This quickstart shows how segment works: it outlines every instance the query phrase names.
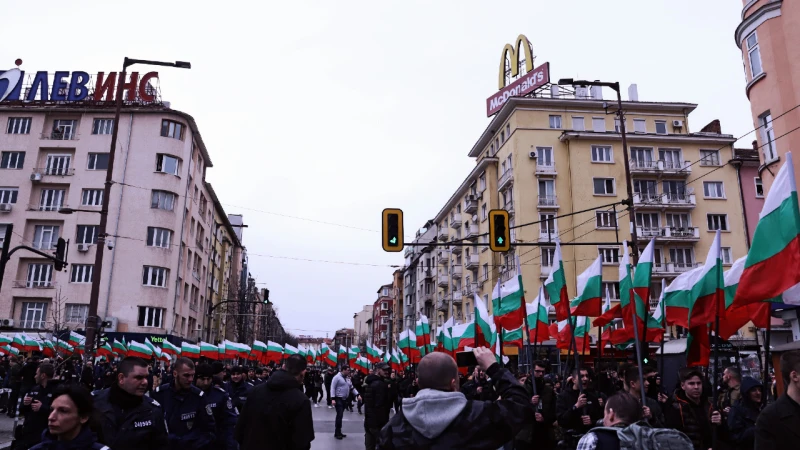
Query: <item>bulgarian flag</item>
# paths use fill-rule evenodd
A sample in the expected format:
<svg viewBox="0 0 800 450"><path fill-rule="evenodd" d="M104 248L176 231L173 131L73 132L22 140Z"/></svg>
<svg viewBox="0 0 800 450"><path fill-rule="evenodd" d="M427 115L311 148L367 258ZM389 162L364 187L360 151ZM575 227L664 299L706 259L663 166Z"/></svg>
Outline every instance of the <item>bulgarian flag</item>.
<svg viewBox="0 0 800 450"><path fill-rule="evenodd" d="M367 358L371 363L375 363L380 362L381 358L381 352L379 348L373 345L372 340L367 340L366 345L367 354Z"/></svg>
<svg viewBox="0 0 800 450"><path fill-rule="evenodd" d="M126 357L128 349L127 348L124 342L121 342L116 339L114 339L112 346L112 351L117 355L122 358Z"/></svg>
<svg viewBox="0 0 800 450"><path fill-rule="evenodd" d="M227 340L224 340L222 344L224 345L225 351L225 355L226 359L233 358L237 357L238 353L238 351L235 345L231 342L226 339Z"/></svg>
<svg viewBox="0 0 800 450"><path fill-rule="evenodd" d="M430 327L428 319L425 315L421 315L419 320L416 324L416 330L417 346L420 350L421 356L423 356L428 353L432 352L431 345Z"/></svg>
<svg viewBox="0 0 800 450"><path fill-rule="evenodd" d="M400 333L399 338L398 346L403 353L413 360L419 361L421 356L420 351L417 347L417 338L414 332L410 329L406 329L406 330Z"/></svg>
<svg viewBox="0 0 800 450"><path fill-rule="evenodd" d="M698 273L692 288L691 298L693 302L689 317L689 329L698 326L703 327L709 323L713 323L716 314L724 314L724 279L721 256L721 235L718 229L708 253L705 264Z"/></svg>
<svg viewBox="0 0 800 450"><path fill-rule="evenodd" d="M217 345L216 345L201 341L199 346L200 348L200 356L215 360L219 359L219 349Z"/></svg>
<svg viewBox="0 0 800 450"><path fill-rule="evenodd" d="M515 329L522 325L524 318L525 311L523 308L524 296L524 292L518 257L515 257L516 275L501 284L499 282L493 291L492 300L492 312L498 325L510 329Z"/></svg>
<svg viewBox="0 0 800 450"><path fill-rule="evenodd" d="M347 349L344 345L340 344L337 353L337 361L344 359L346 362L348 358L348 353Z"/></svg>
<svg viewBox="0 0 800 450"><path fill-rule="evenodd" d="M645 326L649 312L650 287L654 254L655 239L652 238L641 254L632 279L631 295L630 299L632 303L628 303L628 309L623 308L623 321L633 325L631 317L634 311L630 308L632 304L635 308L636 322L635 326L640 327L637 331L639 332L640 339L645 336Z"/></svg>
<svg viewBox="0 0 800 450"><path fill-rule="evenodd" d="M451 333L451 329L454 324L453 318L451 316L443 325L439 327L437 338L437 344L436 351L452 351L447 348L451 346L452 337Z"/></svg>
<svg viewBox="0 0 800 450"><path fill-rule="evenodd" d="M708 325L699 325L690 329L687 339L686 359L686 363L688 367L699 366L709 366L710 346L708 331Z"/></svg>
<svg viewBox="0 0 800 450"><path fill-rule="evenodd" d="M267 351L267 345L260 341L254 340L251 351L251 354L253 354L257 360L261 361L265 358Z"/></svg>
<svg viewBox="0 0 800 450"><path fill-rule="evenodd" d="M351 346L348 350L348 359L351 363L357 359L360 353L360 349L356 346Z"/></svg>
<svg viewBox="0 0 800 450"><path fill-rule="evenodd" d="M527 320L530 331L530 335L528 339L528 343L542 343L551 338L548 323L549 323L548 316L549 306L544 293L544 288L540 287L539 293L535 300L531 303L526 303ZM478 299L476 294L476 305Z"/></svg>
<svg viewBox="0 0 800 450"><path fill-rule="evenodd" d="M786 160L775 177L764 203L740 280L733 303L737 306L745 305L783 296L782 302L796 305L800 304L800 247L800 215L792 154L788 151L785 155Z"/></svg>
<svg viewBox="0 0 800 450"><path fill-rule="evenodd" d="M402 371L402 361L399 355L401 353L397 349L393 349L391 352L391 359L389 363L392 370L398 371Z"/></svg>
<svg viewBox="0 0 800 450"><path fill-rule="evenodd" d="M475 328L474 332L475 336L474 341L475 347L486 347L490 349L494 348L495 341L497 337L497 332L494 318L489 314L487 306L476 292L474 295L474 306Z"/></svg>
<svg viewBox="0 0 800 450"><path fill-rule="evenodd" d="M746 262L746 256L735 261L730 269L724 273L725 312L724 319L720 319L720 327L719 336L724 339L728 339L742 327L750 321L758 328L768 328L770 319L770 309L771 301L767 301L752 303L745 305L734 305L734 300Z"/></svg>
<svg viewBox="0 0 800 450"><path fill-rule="evenodd" d="M58 350L63 352L68 355L69 355L73 354L74 350L67 342L62 340L58 340L56 343L57 349ZM15 349L19 350L15 347L10 348Z"/></svg>
<svg viewBox="0 0 800 450"><path fill-rule="evenodd" d="M675 325L687 328L689 327L689 312L693 303L692 292L692 288L704 267L698 267L678 275L669 285L664 292L665 317L668 325Z"/></svg>
<svg viewBox="0 0 800 450"><path fill-rule="evenodd" d="M154 345L152 343L149 338L148 336L147 338L145 338L144 344L148 346L151 350L157 357L157 347Z"/></svg>
<svg viewBox="0 0 800 450"><path fill-rule="evenodd" d="M272 341L268 341L266 351L266 360L269 361L279 362L282 359L284 352L283 346L280 344Z"/></svg>
<svg viewBox="0 0 800 450"><path fill-rule="evenodd" d="M10 345L12 341L12 339L6 336L0 336L0 346L4 347Z"/></svg>
<svg viewBox="0 0 800 450"><path fill-rule="evenodd" d="M300 354L298 348L295 347L287 343L285 344L284 345L284 357L288 357L294 355L298 355Z"/></svg>
<svg viewBox="0 0 800 450"><path fill-rule="evenodd" d="M85 337L71 330L68 338L68 342L71 346L76 347L85 341Z"/></svg>
<svg viewBox="0 0 800 450"><path fill-rule="evenodd" d="M515 346L521 349L523 346L523 327L518 328L513 330L509 330L503 329L503 336L502 338L503 342L503 346Z"/></svg>
<svg viewBox="0 0 800 450"><path fill-rule="evenodd" d="M632 327L627 325L632 323L631 311L632 291L633 281L631 273L631 269L627 241L623 241L622 246L622 259L621 257L618 273L619 280L620 306L620 317L623 323L627 327L626 331L618 330L617 335L621 334L630 333L631 339L633 335Z"/></svg>
<svg viewBox="0 0 800 450"><path fill-rule="evenodd" d="M568 332L572 331L575 337L576 353L579 348L583 355L589 347L591 340L590 333L591 325L585 316L572 316L573 330L569 330L569 326L566 331Z"/></svg>
<svg viewBox="0 0 800 450"><path fill-rule="evenodd" d="M162 347L162 353L169 355L176 356L180 354L181 349L168 341L169 340L165 339L162 342L161 349Z"/></svg>
<svg viewBox="0 0 800 450"><path fill-rule="evenodd" d="M356 360L356 369L360 372L365 375L369 373L370 364L366 357L359 356Z"/></svg>
<svg viewBox="0 0 800 450"><path fill-rule="evenodd" d="M56 352L55 353L55 348L53 344L50 340L44 340L42 344L42 352L45 357L54 357Z"/></svg>
<svg viewBox="0 0 800 450"><path fill-rule="evenodd" d="M599 256L584 272L577 277L577 291L578 297L571 302L572 309L571 314L575 316L592 316L596 317L601 315L602 277L602 256Z"/></svg>
<svg viewBox="0 0 800 450"><path fill-rule="evenodd" d="M183 357L187 357L191 359L199 359L200 355L200 348L199 346L183 341L181 348L181 354Z"/></svg>
<svg viewBox="0 0 800 450"><path fill-rule="evenodd" d="M563 265L561 247L557 239L552 268L552 269L543 286L547 292L556 311L556 317L558 321L566 320L569 315L569 309L570 301L568 295L565 274Z"/></svg>
<svg viewBox="0 0 800 450"><path fill-rule="evenodd" d="M157 361L163 361L167 362L171 361L172 357L168 354L164 353L160 348L157 348L155 353L156 355Z"/></svg>
<svg viewBox="0 0 800 450"><path fill-rule="evenodd" d="M23 350L25 346L25 339L23 334L17 333L16 333L11 343L10 346L19 350Z"/></svg>
<svg viewBox="0 0 800 450"><path fill-rule="evenodd" d="M313 347L312 347L307 349L307 361L311 364L315 363L316 357L316 353Z"/></svg>
<svg viewBox="0 0 800 450"><path fill-rule="evenodd" d="M98 347L96 354L96 356L101 357L105 356L106 357L111 357L113 353L112 347L107 343L109 342L104 342L102 346Z"/></svg>
<svg viewBox="0 0 800 450"><path fill-rule="evenodd" d="M154 352L146 345L132 340L129 344L127 352L127 357L136 357L145 359L150 360Z"/></svg>
<svg viewBox="0 0 800 450"><path fill-rule="evenodd" d="M460 324L453 327L451 332L453 349L450 351L461 351L466 347L475 347L475 324L471 322L470 323Z"/></svg>
<svg viewBox="0 0 800 450"><path fill-rule="evenodd" d="M666 281L662 278L662 286L660 298L656 307L652 314L648 314L647 329L646 337L648 342L662 342L664 335L664 331L666 327L665 322L665 302L664 302L666 287Z"/></svg>
<svg viewBox="0 0 800 450"><path fill-rule="evenodd" d="M398 351L397 354L401 361L401 370L405 370L410 364L410 360L408 356L401 351Z"/></svg>
<svg viewBox="0 0 800 450"><path fill-rule="evenodd" d="M39 343L34 339L28 335L24 335L25 340L25 344L23 350L24 351L30 352L35 351L41 351L41 347Z"/></svg>
<svg viewBox="0 0 800 450"><path fill-rule="evenodd" d="M328 351L325 356L324 362L329 366L332 367L336 367L338 362L337 354L330 349L328 349Z"/></svg>

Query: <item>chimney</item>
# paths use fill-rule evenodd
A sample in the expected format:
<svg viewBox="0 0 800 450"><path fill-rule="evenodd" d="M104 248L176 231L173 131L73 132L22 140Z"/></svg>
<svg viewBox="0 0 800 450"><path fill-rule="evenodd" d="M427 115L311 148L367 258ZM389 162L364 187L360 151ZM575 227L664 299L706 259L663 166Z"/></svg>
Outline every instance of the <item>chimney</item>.
<svg viewBox="0 0 800 450"><path fill-rule="evenodd" d="M702 133L709 133L722 134L721 129L721 124L719 120L715 119L705 126L699 131Z"/></svg>
<svg viewBox="0 0 800 450"><path fill-rule="evenodd" d="M638 92L638 88L637 84L631 84L628 89L628 93L629 101L637 102L639 101Z"/></svg>
<svg viewBox="0 0 800 450"><path fill-rule="evenodd" d="M600 86L591 86L590 90L592 99L601 100L602 100L602 87Z"/></svg>

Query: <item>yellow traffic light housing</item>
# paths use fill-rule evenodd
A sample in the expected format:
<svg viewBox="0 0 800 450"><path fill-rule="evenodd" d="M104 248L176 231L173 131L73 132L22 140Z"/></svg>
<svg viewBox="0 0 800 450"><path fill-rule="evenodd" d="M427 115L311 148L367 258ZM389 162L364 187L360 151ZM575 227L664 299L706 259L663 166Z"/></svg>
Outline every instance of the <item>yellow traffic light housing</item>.
<svg viewBox="0 0 800 450"><path fill-rule="evenodd" d="M490 249L495 252L506 252L510 250L510 240L509 213L505 210L491 210L489 213L489 224L490 242L489 240Z"/></svg>
<svg viewBox="0 0 800 450"><path fill-rule="evenodd" d="M403 210L394 208L388 208L383 210L382 215L382 246L385 252L398 252L402 251L404 247L403 216Z"/></svg>

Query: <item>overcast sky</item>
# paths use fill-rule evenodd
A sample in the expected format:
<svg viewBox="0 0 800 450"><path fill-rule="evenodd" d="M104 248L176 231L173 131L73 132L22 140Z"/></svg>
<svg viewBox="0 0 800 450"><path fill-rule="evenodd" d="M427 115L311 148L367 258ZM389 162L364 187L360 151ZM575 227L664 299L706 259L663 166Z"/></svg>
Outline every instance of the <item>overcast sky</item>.
<svg viewBox="0 0 800 450"><path fill-rule="evenodd" d="M552 78L576 77L638 84L641 101L686 101L700 105L690 118L693 131L714 119L721 119L723 132L739 136L753 129L746 95L741 55L733 39L743 3L723 0L617 1L358 1L270 1L262 2L229 2L208 7L197 1L142 1L132 2L44 1L4 8L0 39L0 66L11 69L16 58L24 59L23 70L118 71L125 56L142 59L191 61L193 70L159 69L162 95L173 107L195 116L215 166L206 173L228 213L242 213L248 226L243 240L250 253L251 273L269 289L285 327L296 334L331 335L337 328L353 326L353 314L374 301L380 285L391 282L392 266L403 264L402 254L386 254L380 248L380 213L384 207L402 207L408 236L435 215L475 163L466 155L486 126L485 99L496 90L500 52L522 32L532 43L537 65L549 60ZM285 217L294 216L365 229L360 230ZM755 138L751 134L738 143L746 147Z"/></svg>

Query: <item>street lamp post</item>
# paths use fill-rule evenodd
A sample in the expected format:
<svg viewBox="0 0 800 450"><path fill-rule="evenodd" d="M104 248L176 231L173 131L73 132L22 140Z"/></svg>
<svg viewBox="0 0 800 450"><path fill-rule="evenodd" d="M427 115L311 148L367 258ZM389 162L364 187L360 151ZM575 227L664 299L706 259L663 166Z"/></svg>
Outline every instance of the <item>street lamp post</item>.
<svg viewBox="0 0 800 450"><path fill-rule="evenodd" d="M100 281L101 276L107 224L108 209L113 181L113 171L119 123L122 105L122 94L127 75L126 71L131 65L138 64L164 66L191 69L191 63L179 61L173 62L166 62L131 59L125 56L123 64L123 69L117 82L115 101L115 110L109 155L100 214L100 223L98 227L98 242L96 250L87 321L85 341L85 360L90 361L94 355L94 342L98 325L97 309L99 301Z"/></svg>
<svg viewBox="0 0 800 450"><path fill-rule="evenodd" d="M595 86L608 87L616 91L618 108L617 114L619 118L621 138L622 142L625 171L628 209L629 213L629 218L633 226L631 228L631 242L633 261L634 265L638 263L638 241L636 225L634 203L629 154L626 137L626 126L623 111L620 87L619 82L606 82L582 80L564 79L560 79L558 85L585 86Z"/></svg>

